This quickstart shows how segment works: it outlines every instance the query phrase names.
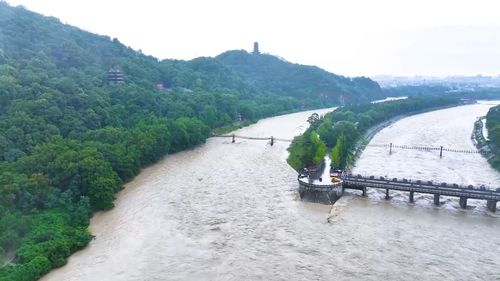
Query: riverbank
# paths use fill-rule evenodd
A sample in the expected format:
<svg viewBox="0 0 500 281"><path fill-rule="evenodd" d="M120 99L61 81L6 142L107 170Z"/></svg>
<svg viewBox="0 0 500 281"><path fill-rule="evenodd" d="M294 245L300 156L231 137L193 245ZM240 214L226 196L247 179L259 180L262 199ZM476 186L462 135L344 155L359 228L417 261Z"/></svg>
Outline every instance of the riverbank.
<svg viewBox="0 0 500 281"><path fill-rule="evenodd" d="M471 135L471 139L478 150L484 157L488 160L492 159L495 155L492 150L485 136L484 135L484 122L483 122L486 117L487 116L483 116L479 118L474 122L474 127L473 131Z"/></svg>
<svg viewBox="0 0 500 281"><path fill-rule="evenodd" d="M483 135L483 137L488 146L489 150L489 157L488 161L493 168L500 172L500 106L498 105L491 108L486 115L486 124L483 124L483 126L487 127L486 130L483 130L483 134L485 131L488 135L487 137Z"/></svg>

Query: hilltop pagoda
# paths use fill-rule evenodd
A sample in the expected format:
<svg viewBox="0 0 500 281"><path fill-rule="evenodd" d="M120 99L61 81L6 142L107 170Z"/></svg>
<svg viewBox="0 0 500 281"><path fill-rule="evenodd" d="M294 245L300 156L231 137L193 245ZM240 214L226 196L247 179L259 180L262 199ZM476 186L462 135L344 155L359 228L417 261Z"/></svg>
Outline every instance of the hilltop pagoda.
<svg viewBox="0 0 500 281"><path fill-rule="evenodd" d="M254 42L253 54L255 55L259 55L260 53L259 49L259 45L258 42Z"/></svg>

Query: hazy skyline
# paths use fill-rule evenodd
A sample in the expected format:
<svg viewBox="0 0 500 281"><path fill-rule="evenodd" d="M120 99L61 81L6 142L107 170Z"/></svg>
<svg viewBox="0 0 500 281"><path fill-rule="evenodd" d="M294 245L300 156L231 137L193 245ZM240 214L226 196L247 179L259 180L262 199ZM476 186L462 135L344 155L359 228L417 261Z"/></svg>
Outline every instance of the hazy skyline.
<svg viewBox="0 0 500 281"><path fill-rule="evenodd" d="M163 59L190 59L200 56L214 56L231 49L244 49L250 51L254 41L258 41L262 52L280 56L291 62L318 66L334 73L349 76L390 74L395 75L500 75L500 2L492 0L460 1L445 0L399 1L387 0L371 1L367 0L347 1L241 1L219 0L211 1L189 0L158 1L146 0L141 1L21 0L7 0L12 5L22 5L33 11L58 18L63 22L94 33L118 38L122 43L142 52Z"/></svg>

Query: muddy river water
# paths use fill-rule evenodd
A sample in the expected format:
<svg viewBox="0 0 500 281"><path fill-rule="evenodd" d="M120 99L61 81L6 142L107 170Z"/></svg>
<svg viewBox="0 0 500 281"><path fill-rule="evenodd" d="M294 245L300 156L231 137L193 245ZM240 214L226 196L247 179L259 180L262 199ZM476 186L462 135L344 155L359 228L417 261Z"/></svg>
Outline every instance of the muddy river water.
<svg viewBox="0 0 500 281"><path fill-rule="evenodd" d="M229 139L213 138L195 149L167 156L160 162L142 171L118 196L114 210L96 214L89 227L96 237L87 248L74 254L64 267L54 270L44 277L43 281L148 280L500 280L500 215L487 213L484 202L470 200L468 210L460 210L457 199L442 197L442 206L434 207L429 196L416 195L416 204L407 204L407 194L393 192L391 200L384 200L382 191L370 190L367 197L361 197L354 191L337 202L333 216L326 222L331 206L304 202L298 200L296 174L286 163L288 143L278 142L272 147L264 141L238 140L233 145ZM390 155L384 148L368 147L360 158L354 172L369 175L429 179L459 183L500 185L500 174L490 168L485 160L478 154L445 153L443 159L435 152L396 150ZM460 149L474 149L470 137L474 120L485 113L492 104L484 103L453 108L422 114L400 120L377 134L371 142L415 145L424 144L450 146ZM306 119L313 112L302 112L263 120L237 132L241 135L290 138L306 129Z"/></svg>

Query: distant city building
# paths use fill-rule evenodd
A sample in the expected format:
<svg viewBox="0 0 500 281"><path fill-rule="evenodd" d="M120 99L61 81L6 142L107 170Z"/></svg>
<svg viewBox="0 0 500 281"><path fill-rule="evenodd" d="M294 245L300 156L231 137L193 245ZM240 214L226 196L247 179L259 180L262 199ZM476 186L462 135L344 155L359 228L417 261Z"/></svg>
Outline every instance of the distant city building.
<svg viewBox="0 0 500 281"><path fill-rule="evenodd" d="M120 84L124 83L124 76L122 71L118 69L112 68L107 72L108 79L111 83Z"/></svg>
<svg viewBox="0 0 500 281"><path fill-rule="evenodd" d="M254 42L253 54L256 55L260 54L258 42Z"/></svg>

